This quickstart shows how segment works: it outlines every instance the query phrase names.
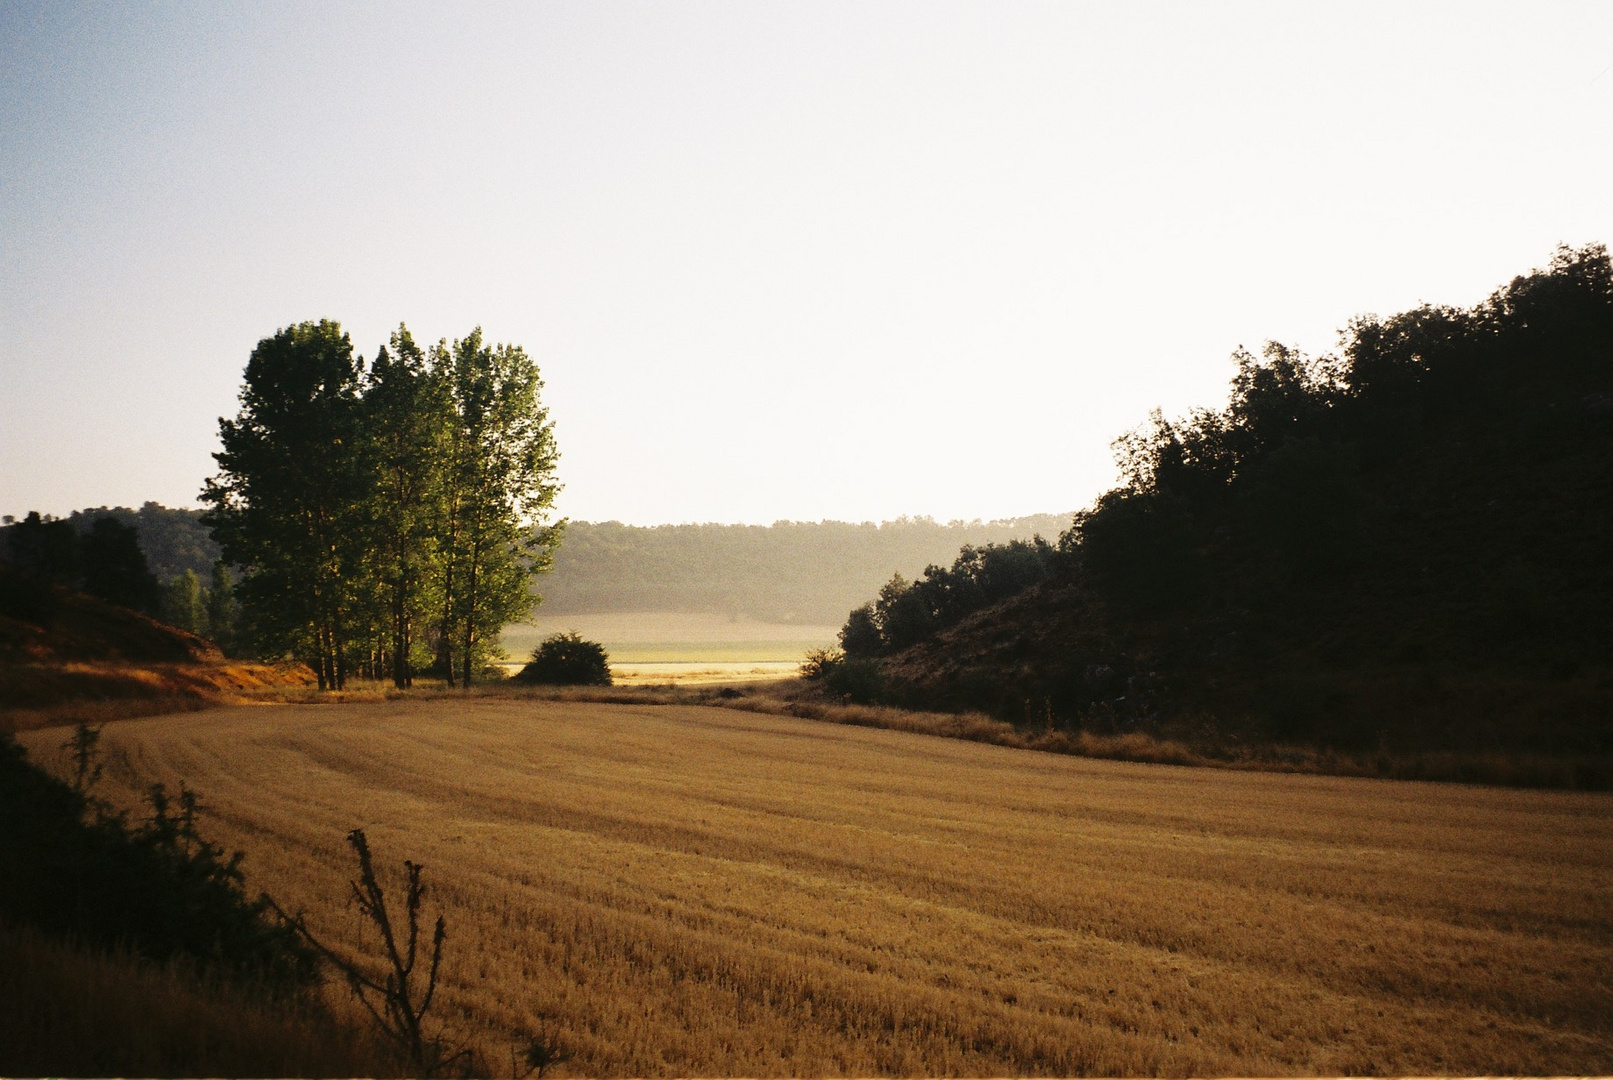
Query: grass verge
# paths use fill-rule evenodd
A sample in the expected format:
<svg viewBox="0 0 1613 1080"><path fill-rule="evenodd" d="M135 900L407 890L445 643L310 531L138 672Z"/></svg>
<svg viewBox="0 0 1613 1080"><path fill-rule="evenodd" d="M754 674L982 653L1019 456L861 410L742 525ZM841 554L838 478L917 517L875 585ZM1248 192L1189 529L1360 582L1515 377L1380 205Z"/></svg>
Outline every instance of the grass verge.
<svg viewBox="0 0 1613 1080"><path fill-rule="evenodd" d="M1613 790L1613 760L1592 755L1509 755L1500 753L1442 751L1358 754L1301 745L1204 743L1167 738L1144 732L1109 734L1096 732L1021 728L978 712L945 713L908 710L892 706L843 704L814 699L811 684L794 679L723 686L522 689L520 695L562 701L626 704L699 704L986 743L1005 747L1110 760L1209 768L1478 784L1507 787L1594 791ZM495 685L488 692L509 692Z"/></svg>
<svg viewBox="0 0 1613 1080"><path fill-rule="evenodd" d="M400 1075L399 1065L361 1031L313 1005L283 1006L271 1005L243 991L186 974L179 967L154 965L127 954L105 954L63 944L29 930L0 925L0 1040L0 1076L264 1076L309 1077Z"/></svg>

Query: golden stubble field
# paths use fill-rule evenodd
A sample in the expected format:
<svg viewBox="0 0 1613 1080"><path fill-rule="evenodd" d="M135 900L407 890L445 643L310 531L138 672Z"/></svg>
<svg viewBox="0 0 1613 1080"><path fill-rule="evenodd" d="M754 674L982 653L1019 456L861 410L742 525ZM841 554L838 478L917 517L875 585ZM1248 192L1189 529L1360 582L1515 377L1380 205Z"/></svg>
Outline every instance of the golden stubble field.
<svg viewBox="0 0 1613 1080"><path fill-rule="evenodd" d="M210 808L206 831L246 853L249 879L333 937L355 940L361 928L344 898L352 867L343 834L362 826L387 867L409 856L426 864L429 908L444 907L450 932L441 1020L479 1040L496 1069L517 1031L546 1026L577 1054L567 1070L585 1074L960 1074L1613 1073L1613 797L1097 762L902 733L700 707L607 705L476 698L363 705L240 707L108 726L108 792L127 798L150 782L188 783ZM24 735L40 760L54 760L60 729Z"/></svg>

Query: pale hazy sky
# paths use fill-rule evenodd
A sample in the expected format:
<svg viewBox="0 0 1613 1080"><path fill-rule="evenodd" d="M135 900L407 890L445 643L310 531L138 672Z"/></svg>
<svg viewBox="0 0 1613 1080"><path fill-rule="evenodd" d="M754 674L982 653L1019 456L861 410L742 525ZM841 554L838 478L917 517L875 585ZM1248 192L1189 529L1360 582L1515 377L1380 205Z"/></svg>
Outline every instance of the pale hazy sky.
<svg viewBox="0 0 1613 1080"><path fill-rule="evenodd" d="M563 514L628 522L998 517L1079 507L1115 479L1108 443L1158 405L1170 413L1224 401L1232 349L1274 338L1322 353L1351 315L1429 302L1473 303L1566 244L1613 240L1613 4L1041 4L983 3L77 4L0 2L0 512L160 501L193 505L252 345L290 322L338 318L367 357L400 320L429 341L472 329L524 345L540 364L562 454Z"/></svg>

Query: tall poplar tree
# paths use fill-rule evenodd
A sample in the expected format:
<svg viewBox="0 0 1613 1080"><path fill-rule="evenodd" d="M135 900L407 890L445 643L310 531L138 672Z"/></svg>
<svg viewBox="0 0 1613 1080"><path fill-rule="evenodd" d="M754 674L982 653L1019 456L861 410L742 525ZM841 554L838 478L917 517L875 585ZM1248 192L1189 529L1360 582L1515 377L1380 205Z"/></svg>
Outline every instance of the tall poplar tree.
<svg viewBox="0 0 1613 1080"><path fill-rule="evenodd" d="M220 420L219 475L207 481L201 499L211 506L206 518L228 561L246 571L237 594L253 610L260 650L295 654L315 668L321 689L344 687L348 672L348 647L360 590L355 539L364 534L357 514L373 482L361 454L359 396L362 361L354 357L350 339L337 322L325 320L294 325L260 341L248 360L237 418Z"/></svg>
<svg viewBox="0 0 1613 1080"><path fill-rule="evenodd" d="M427 604L436 566L442 555L443 498L453 438L455 416L446 375L429 367L426 356L402 324L370 365L363 398L364 426L376 472L375 487L370 504L370 523L374 546L371 554L385 619L391 677L396 688L412 686L414 649L420 628L428 619Z"/></svg>
<svg viewBox="0 0 1613 1080"><path fill-rule="evenodd" d="M462 685L468 686L504 624L526 617L536 601L527 585L530 573L547 568L559 529L541 527L541 520L559 490L553 474L558 457L551 423L538 395L542 385L536 365L518 345L486 345L479 327L451 345L441 342L433 351L433 369L444 377L452 399L454 422L443 493L441 537L444 547L439 563L440 657L452 685L456 660Z"/></svg>

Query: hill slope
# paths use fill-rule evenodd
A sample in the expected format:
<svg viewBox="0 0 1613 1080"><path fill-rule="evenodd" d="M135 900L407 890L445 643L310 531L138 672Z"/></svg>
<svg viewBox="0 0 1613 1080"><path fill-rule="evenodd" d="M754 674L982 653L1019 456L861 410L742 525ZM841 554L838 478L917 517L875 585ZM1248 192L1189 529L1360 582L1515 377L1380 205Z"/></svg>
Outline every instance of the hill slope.
<svg viewBox="0 0 1613 1080"><path fill-rule="evenodd" d="M0 731L85 720L90 722L193 708L237 699L243 693L271 686L302 685L309 674L299 665L276 665L227 661L213 643L130 610L74 591L40 582L0 562Z"/></svg>

